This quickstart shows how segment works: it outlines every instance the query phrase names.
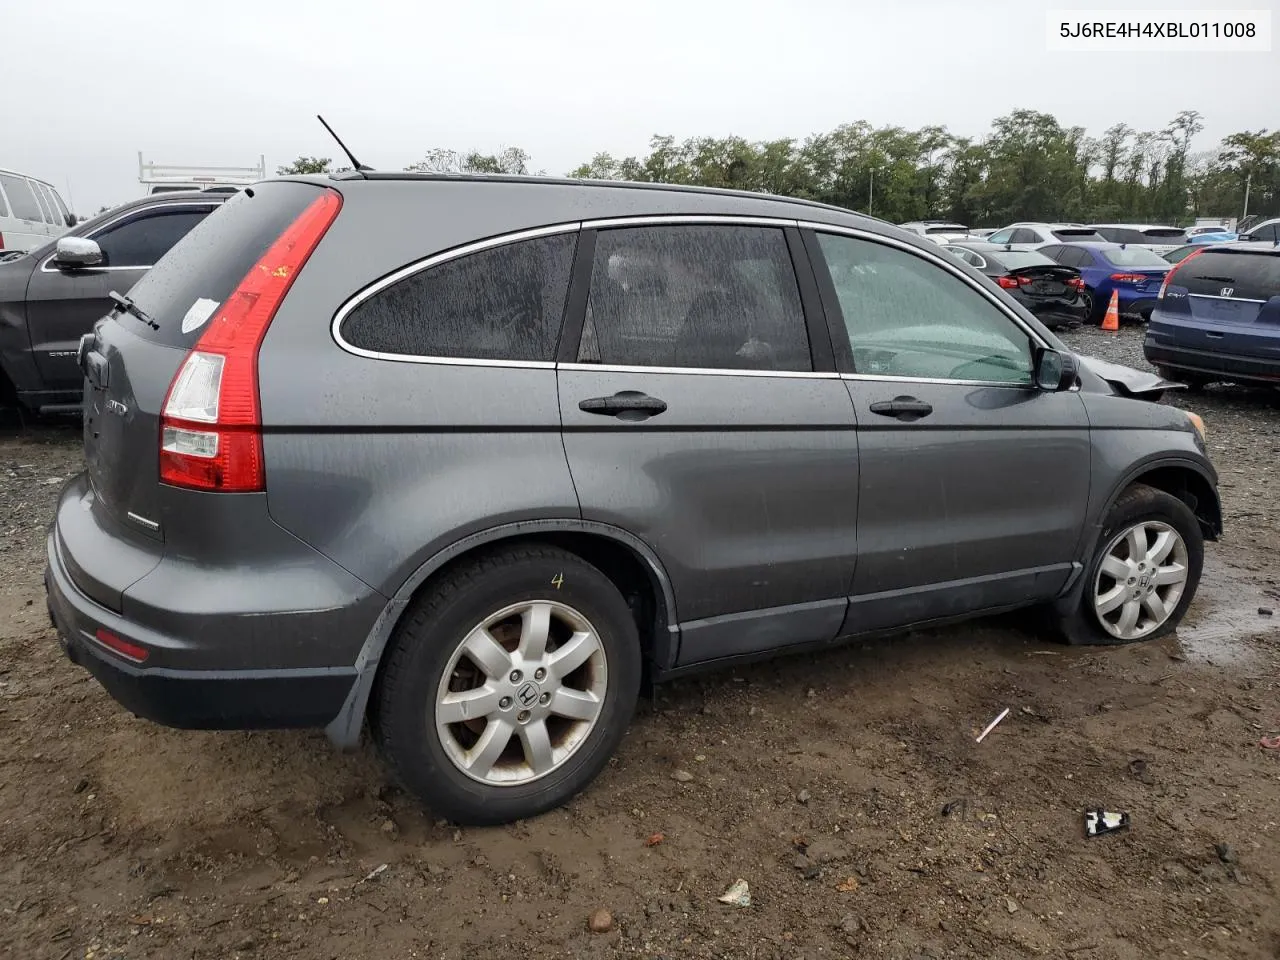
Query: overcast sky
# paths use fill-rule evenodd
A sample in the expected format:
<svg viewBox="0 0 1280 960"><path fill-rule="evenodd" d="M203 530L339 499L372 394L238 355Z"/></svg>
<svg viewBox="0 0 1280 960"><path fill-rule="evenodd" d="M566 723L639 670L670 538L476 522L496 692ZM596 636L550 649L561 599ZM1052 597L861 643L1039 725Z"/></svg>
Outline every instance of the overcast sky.
<svg viewBox="0 0 1280 960"><path fill-rule="evenodd" d="M647 0L641 3L492 0L446 3L405 0L296 0L290 3L111 0L61 0L51 3L0 0L1 63L10 95L0 99L0 164L50 180L85 214L138 196L137 153L161 163L251 165L264 153L270 171L298 155L340 156L313 116L321 112L367 165L398 170L436 146L466 150L521 146L532 155L534 168L560 175L600 151L643 155L651 134L799 137L855 120L915 127L935 122L960 135L981 136L993 118L1021 106L1046 111L1095 135L1117 121L1145 130L1161 127L1181 109L1200 110L1206 127L1196 147L1206 149L1231 132L1277 125L1280 47L1269 53L1048 53L1044 15L1051 9L1107 6L1100 0L845 0ZM1126 7L1214 7L1213 0L1128 1ZM1223 6L1271 9L1280 28L1279 0L1236 0Z"/></svg>

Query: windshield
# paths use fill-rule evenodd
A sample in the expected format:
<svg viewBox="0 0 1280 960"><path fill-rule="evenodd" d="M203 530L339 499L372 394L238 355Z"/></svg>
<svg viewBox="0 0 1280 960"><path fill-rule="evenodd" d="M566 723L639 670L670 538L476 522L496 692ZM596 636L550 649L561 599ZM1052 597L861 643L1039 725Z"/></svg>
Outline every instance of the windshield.
<svg viewBox="0 0 1280 960"><path fill-rule="evenodd" d="M1131 246L1122 248L1106 249L1100 251L1105 259L1114 266L1144 267L1169 267L1169 262L1158 254L1144 247Z"/></svg>

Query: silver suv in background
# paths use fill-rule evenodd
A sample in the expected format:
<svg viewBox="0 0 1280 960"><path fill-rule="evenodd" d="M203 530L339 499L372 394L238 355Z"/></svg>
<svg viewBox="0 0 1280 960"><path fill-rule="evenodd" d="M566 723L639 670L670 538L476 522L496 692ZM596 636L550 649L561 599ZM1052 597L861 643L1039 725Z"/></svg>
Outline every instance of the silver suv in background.
<svg viewBox="0 0 1280 960"><path fill-rule="evenodd" d="M1159 637L1176 627L1195 595L1206 540L1222 529L1215 479L1198 417L1133 395L1165 386L1155 378L1077 356L993 282L931 242L844 209L759 195L660 185L364 172L266 181L235 195L191 231L83 340L86 472L62 489L48 543L48 607L67 651L131 711L166 724L210 728L324 726L335 743L353 745L367 721L393 772L442 817L477 824L527 817L562 803L592 780L622 742L644 675L652 680L853 637L1034 605L1073 643L1116 644Z"/></svg>
<svg viewBox="0 0 1280 960"><path fill-rule="evenodd" d="M1085 241L1104 242L1104 238L1091 228L1081 224L1067 223L1049 223L1019 222L991 233L986 239L989 243L1004 245L1017 250L1033 250L1048 244Z"/></svg>
<svg viewBox="0 0 1280 960"><path fill-rule="evenodd" d="M1188 233L1180 228L1159 225L1143 224L1096 224L1091 227L1109 242L1143 247L1163 256L1188 243Z"/></svg>

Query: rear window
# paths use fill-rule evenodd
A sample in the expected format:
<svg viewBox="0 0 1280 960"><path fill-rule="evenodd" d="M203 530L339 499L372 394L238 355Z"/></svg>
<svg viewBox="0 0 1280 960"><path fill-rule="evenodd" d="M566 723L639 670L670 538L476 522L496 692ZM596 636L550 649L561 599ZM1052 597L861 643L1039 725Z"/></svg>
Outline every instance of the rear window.
<svg viewBox="0 0 1280 960"><path fill-rule="evenodd" d="M1013 250L1000 252L997 259L1010 269L1017 269L1030 266L1057 265L1052 259L1035 251L1024 251Z"/></svg>
<svg viewBox="0 0 1280 960"><path fill-rule="evenodd" d="M42 217L39 204L29 182L24 178L6 174L0 174L0 186L3 186L13 210L13 215L19 219L34 221L42 221Z"/></svg>
<svg viewBox="0 0 1280 960"><path fill-rule="evenodd" d="M1187 239L1186 232L1175 228L1152 228L1142 231L1150 241L1162 244L1184 244Z"/></svg>
<svg viewBox="0 0 1280 960"><path fill-rule="evenodd" d="M1061 228L1051 231L1053 236L1062 242L1091 241L1098 242L1106 239L1090 228Z"/></svg>
<svg viewBox="0 0 1280 960"><path fill-rule="evenodd" d="M1173 282L1186 288L1193 294L1264 300L1280 294L1280 254L1227 250L1208 250L1188 260L1177 271Z"/></svg>
<svg viewBox="0 0 1280 960"><path fill-rule="evenodd" d="M154 329L139 321L121 318L134 335L172 346L189 348L196 342L210 314L227 299L257 260L317 195L317 187L305 183L275 182L256 186L251 197L247 191L232 197L187 233L128 293L137 305L154 319L160 329ZM183 319L189 316L187 333L182 331Z"/></svg>

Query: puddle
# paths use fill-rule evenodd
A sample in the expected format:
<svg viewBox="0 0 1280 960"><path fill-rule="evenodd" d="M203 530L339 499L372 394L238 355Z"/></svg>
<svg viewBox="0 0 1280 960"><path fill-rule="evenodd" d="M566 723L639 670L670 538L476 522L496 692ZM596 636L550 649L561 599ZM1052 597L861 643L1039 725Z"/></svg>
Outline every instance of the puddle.
<svg viewBox="0 0 1280 960"><path fill-rule="evenodd" d="M1225 564L1207 557L1196 598L1175 635L1188 660L1222 666L1243 665L1257 658L1259 651L1247 640L1280 628L1280 616L1265 616L1258 613L1260 606L1280 611L1280 602L1266 594L1262 585L1241 581L1239 574Z"/></svg>

